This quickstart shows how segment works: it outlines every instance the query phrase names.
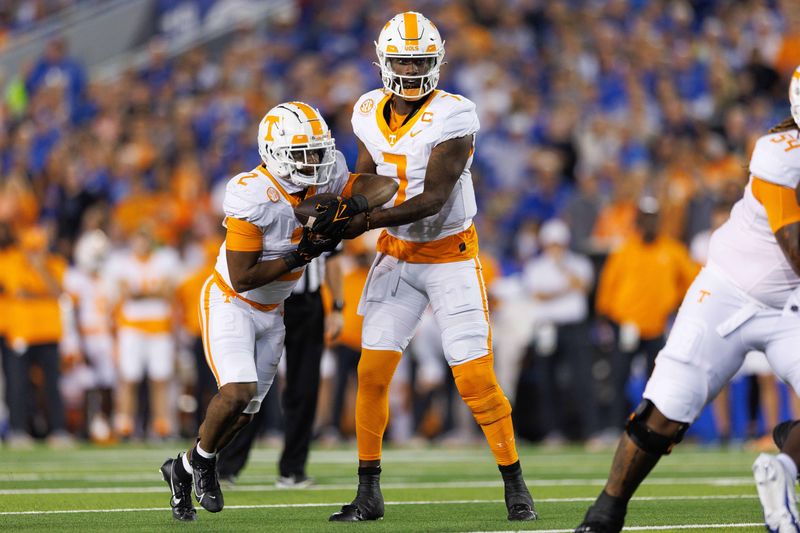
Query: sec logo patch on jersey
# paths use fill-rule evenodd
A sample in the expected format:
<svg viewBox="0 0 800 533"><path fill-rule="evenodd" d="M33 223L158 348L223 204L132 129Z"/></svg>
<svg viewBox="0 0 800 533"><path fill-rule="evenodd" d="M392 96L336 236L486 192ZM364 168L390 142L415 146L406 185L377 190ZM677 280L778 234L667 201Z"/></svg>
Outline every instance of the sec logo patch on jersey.
<svg viewBox="0 0 800 533"><path fill-rule="evenodd" d="M369 114L373 109L374 109L375 105L374 101L372 99L368 99L361 103L361 104L359 108L359 112L365 115Z"/></svg>
<svg viewBox="0 0 800 533"><path fill-rule="evenodd" d="M275 203L279 201L280 197L278 192L275 188L271 187L267 189L267 196L269 200Z"/></svg>

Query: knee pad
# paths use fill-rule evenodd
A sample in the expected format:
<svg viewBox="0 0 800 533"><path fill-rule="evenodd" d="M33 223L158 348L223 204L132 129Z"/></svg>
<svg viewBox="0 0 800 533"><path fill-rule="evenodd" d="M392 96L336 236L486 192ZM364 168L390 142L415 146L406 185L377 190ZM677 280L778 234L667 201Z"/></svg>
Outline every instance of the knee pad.
<svg viewBox="0 0 800 533"><path fill-rule="evenodd" d="M645 452L654 455L668 455L671 451L675 444L680 443L689 425L686 423L681 423L677 432L673 437L664 436L652 430L646 425L646 421L655 405L650 400L644 399L637 408L631 415L626 425L625 430L627 434L634 444Z"/></svg>
<svg viewBox="0 0 800 533"><path fill-rule="evenodd" d="M503 393L495 377L492 366L494 358L490 355L453 367L452 370L456 385L462 398L471 410L476 421L482 426L491 424L511 414L511 408L510 403Z"/></svg>

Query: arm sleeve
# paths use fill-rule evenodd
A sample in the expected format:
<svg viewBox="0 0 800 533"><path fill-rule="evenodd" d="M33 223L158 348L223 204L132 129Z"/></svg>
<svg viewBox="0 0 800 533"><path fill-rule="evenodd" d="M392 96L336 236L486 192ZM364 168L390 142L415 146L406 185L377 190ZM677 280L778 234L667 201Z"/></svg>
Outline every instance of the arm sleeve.
<svg viewBox="0 0 800 533"><path fill-rule="evenodd" d="M234 251L251 252L262 250L263 240L263 233L259 227L247 221L232 217L226 217L226 224L227 229L226 236L226 249Z"/></svg>
<svg viewBox="0 0 800 533"><path fill-rule="evenodd" d="M791 188L779 185L754 177L751 185L753 195L762 205L765 208L770 226L773 232L777 232L780 228L789 224L800 221L800 207L795 196L795 191Z"/></svg>
<svg viewBox="0 0 800 533"><path fill-rule="evenodd" d="M223 210L226 216L223 225L227 228L226 237L226 249L234 251L261 251L263 242L263 235L266 224L262 205L255 202L239 194L241 187L236 183L235 178L228 183L223 203Z"/></svg>
<svg viewBox="0 0 800 533"><path fill-rule="evenodd" d="M239 219L261 227L264 225L264 210L263 205L250 199L245 196L245 188L237 184L235 178L228 183L223 202L223 210L226 217Z"/></svg>
<svg viewBox="0 0 800 533"><path fill-rule="evenodd" d="M450 95L445 95L444 98L459 98L458 103L444 121L442 132L437 142L437 145L449 140L475 134L479 130L480 125L476 110L475 104L465 98L457 97Z"/></svg>
<svg viewBox="0 0 800 533"><path fill-rule="evenodd" d="M350 196L352 185L358 175L350 173L344 155L337 149L335 157L335 162L332 179L317 191L319 193L327 192L343 196Z"/></svg>

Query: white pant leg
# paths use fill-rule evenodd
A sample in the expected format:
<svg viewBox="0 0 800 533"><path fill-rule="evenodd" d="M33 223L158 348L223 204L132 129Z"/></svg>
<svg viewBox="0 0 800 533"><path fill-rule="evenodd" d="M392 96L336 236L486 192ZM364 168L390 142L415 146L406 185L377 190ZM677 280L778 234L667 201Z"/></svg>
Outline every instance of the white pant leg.
<svg viewBox="0 0 800 533"><path fill-rule="evenodd" d="M83 340L84 348L86 352L86 356L91 366L95 378L96 386L104 388L110 388L115 386L116 382L116 373L113 355L113 338L107 334L97 334L95 335L87 335Z"/></svg>
<svg viewBox="0 0 800 533"><path fill-rule="evenodd" d="M391 256L379 253L372 266L365 285L359 307L359 314L364 316L362 331L362 346L367 349L403 352L414 335L424 311L428 304L428 297L424 291L412 285L413 280L411 272L414 267L427 266L405 263Z"/></svg>
<svg viewBox="0 0 800 533"><path fill-rule="evenodd" d="M423 315L417 332L411 343L413 354L418 365L417 370L417 381L431 385L442 383L445 377L445 369L442 363L443 349L441 332L431 310L427 309Z"/></svg>
<svg viewBox="0 0 800 533"><path fill-rule="evenodd" d="M147 373L148 378L154 381L167 381L174 375L175 367L175 345L173 337L170 333L145 333L143 336Z"/></svg>
<svg viewBox="0 0 800 533"><path fill-rule="evenodd" d="M252 414L257 412L274 379L283 349L285 329L283 322L283 307L279 306L271 311L258 310L239 299L226 296L210 277L202 288L200 316L206 359L220 387L228 383L257 383L257 392L243 412Z"/></svg>
<svg viewBox="0 0 800 533"><path fill-rule="evenodd" d="M250 383L257 382L255 351L256 328L251 313L251 307L237 298L226 297L210 277L203 286L200 303L201 325L206 361L217 381L219 387L231 382Z"/></svg>
<svg viewBox="0 0 800 533"><path fill-rule="evenodd" d="M448 364L452 367L487 355L492 352L487 296L479 260L473 259L459 262L427 265L412 265L425 268L418 277L424 281L435 317L442 334L442 345Z"/></svg>
<svg viewBox="0 0 800 533"><path fill-rule="evenodd" d="M126 382L140 382L144 377L146 365L146 361L144 352L145 348L143 337L143 332L129 327L121 327L118 332L119 373L122 380Z"/></svg>
<svg viewBox="0 0 800 533"><path fill-rule="evenodd" d="M267 312L252 309L253 320L256 326L255 358L257 378L257 393L243 412L252 414L257 413L260 409L261 404L273 383L284 348L285 330L283 319L283 305L277 309Z"/></svg>
<svg viewBox="0 0 800 533"><path fill-rule="evenodd" d="M800 349L800 315L796 312L788 311L782 314L776 309L770 317L764 320L762 326L764 336L767 340L765 344L765 349L767 360L777 376L792 387L796 394L800 394L800 357L798 353Z"/></svg>
<svg viewBox="0 0 800 533"><path fill-rule="evenodd" d="M647 384L643 396L652 402L668 419L691 424L705 405L717 395L723 386L727 384L743 362L745 354L751 348L743 341L742 331L749 324L745 323L724 337L717 333L717 327L750 303L734 286L707 269L703 269L687 292L665 346L658 355L654 371Z"/></svg>

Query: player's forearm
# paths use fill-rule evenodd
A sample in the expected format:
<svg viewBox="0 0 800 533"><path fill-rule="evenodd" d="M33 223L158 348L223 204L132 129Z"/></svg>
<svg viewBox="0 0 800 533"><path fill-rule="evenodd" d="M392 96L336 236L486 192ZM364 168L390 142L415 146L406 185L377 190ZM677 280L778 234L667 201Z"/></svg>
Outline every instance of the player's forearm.
<svg viewBox="0 0 800 533"><path fill-rule="evenodd" d="M437 213L442 209L445 201L439 197L423 193L408 200L395 207L383 210L375 210L370 213L370 228L388 227L397 226L408 224Z"/></svg>
<svg viewBox="0 0 800 533"><path fill-rule="evenodd" d="M260 262L258 262L251 266L240 270L229 269L231 279L232 287L237 293L245 292L262 286L272 282L292 270L284 257Z"/></svg>
<svg viewBox="0 0 800 533"><path fill-rule="evenodd" d="M343 287L343 274L340 255L336 255L327 259L325 275L327 284L330 290L334 302L342 302L344 298Z"/></svg>
<svg viewBox="0 0 800 533"><path fill-rule="evenodd" d="M354 195L359 194L366 198L370 209L381 206L392 198L398 189L398 185L393 178L372 174L361 174L354 183L352 191Z"/></svg>

